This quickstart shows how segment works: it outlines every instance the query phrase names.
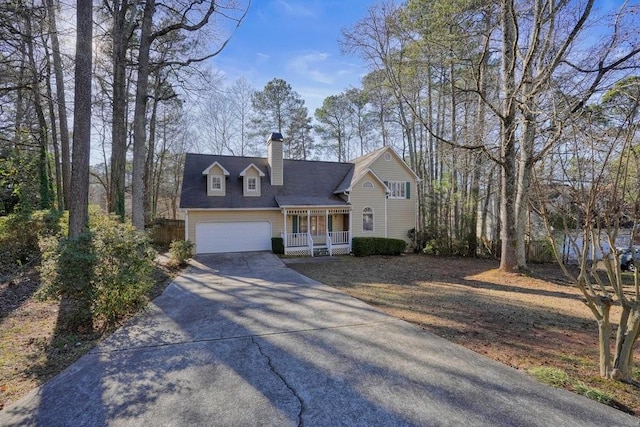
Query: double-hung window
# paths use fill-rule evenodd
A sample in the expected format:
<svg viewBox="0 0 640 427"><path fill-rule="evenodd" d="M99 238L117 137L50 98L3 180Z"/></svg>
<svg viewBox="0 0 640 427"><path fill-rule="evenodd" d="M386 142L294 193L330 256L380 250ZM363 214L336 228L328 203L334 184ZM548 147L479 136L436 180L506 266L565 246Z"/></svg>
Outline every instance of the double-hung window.
<svg viewBox="0 0 640 427"><path fill-rule="evenodd" d="M212 175L211 178L211 190L218 191L222 190L222 177L219 175Z"/></svg>
<svg viewBox="0 0 640 427"><path fill-rule="evenodd" d="M247 190L252 192L257 190L257 178L255 177L248 177L247 180Z"/></svg>
<svg viewBox="0 0 640 427"><path fill-rule="evenodd" d="M402 181L390 181L386 183L390 191L389 195L389 199L409 199L408 188L409 183Z"/></svg>

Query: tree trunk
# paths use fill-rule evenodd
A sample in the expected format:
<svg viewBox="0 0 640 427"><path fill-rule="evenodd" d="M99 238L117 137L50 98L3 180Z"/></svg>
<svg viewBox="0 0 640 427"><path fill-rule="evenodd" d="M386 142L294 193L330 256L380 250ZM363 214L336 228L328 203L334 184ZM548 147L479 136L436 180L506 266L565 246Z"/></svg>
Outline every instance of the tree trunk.
<svg viewBox="0 0 640 427"><path fill-rule="evenodd" d="M126 70L128 44L132 34L133 21L127 21L127 12L136 5L126 0L114 1L113 8L114 12L112 34L113 90L112 133L111 158L111 177L108 208L109 212L115 212L123 221L125 217L125 188L126 166L127 136L127 125L126 114L128 100Z"/></svg>
<svg viewBox="0 0 640 427"><path fill-rule="evenodd" d="M87 252L91 249L83 246L91 243L87 240L88 218L89 169L90 159L91 118L92 49L92 2L77 0L77 25L75 77L74 112L74 122L71 182L69 212L69 237L76 249L67 255L71 256ZM59 311L57 328L71 331L84 332L93 330L90 294L89 288L91 284L90 280L91 272L87 269L85 278L75 279L82 280L81 286L76 285L67 290L63 295Z"/></svg>
<svg viewBox="0 0 640 427"><path fill-rule="evenodd" d="M623 315L621 316L616 343L616 350L611 377L615 380L620 380L628 382L633 380L633 362L634 346L637 341L640 334L640 310L637 309L632 311L625 307Z"/></svg>
<svg viewBox="0 0 640 427"><path fill-rule="evenodd" d="M70 151L69 131L68 127L67 112L64 84L64 78L62 66L62 61L59 44L54 4L53 0L46 0L46 4L48 11L48 18L50 30L54 72L56 84L56 100L58 107L58 116L60 140L62 185L63 203L64 210L69 208L69 193L71 174Z"/></svg>
<svg viewBox="0 0 640 427"><path fill-rule="evenodd" d="M144 214L145 184L144 180L146 159L146 110L148 94L149 64L152 24L152 20L155 9L155 0L146 0L141 29L138 62L138 72L136 88L135 111L134 110L133 155L132 194L132 225L139 230L144 230Z"/></svg>
<svg viewBox="0 0 640 427"><path fill-rule="evenodd" d="M151 116L149 123L149 128L148 147L145 165L145 174L144 178L145 186L144 212L146 224L150 223L155 219L156 213L154 206L154 201L156 198L154 180L154 171L156 136L157 110L159 101L158 100L157 91L153 99Z"/></svg>
<svg viewBox="0 0 640 427"><path fill-rule="evenodd" d="M39 162L38 166L39 172L39 209L50 209L52 206L52 197L48 169L48 127L42 106L42 102L40 90L40 77L35 60L31 16L28 11L24 16L26 27L26 31L24 36L24 42L27 48L27 55L31 76L31 89L34 97L33 104L38 122Z"/></svg>
<svg viewBox="0 0 640 427"><path fill-rule="evenodd" d="M73 145L72 158L72 179L69 220L69 237L75 239L88 230L88 205L90 150L91 126L91 93L92 71L92 2L77 0L77 28L75 74L74 115Z"/></svg>
<svg viewBox="0 0 640 427"><path fill-rule="evenodd" d="M517 191L515 205L517 226L516 227L517 241L516 248L517 266L518 270L524 271L528 270L526 255L526 243L525 239L529 209L529 198L528 196L533 165L533 154L536 124L534 115L532 111L533 106L529 104L523 114L524 119L521 137L521 144L519 154L518 169L518 178Z"/></svg>
<svg viewBox="0 0 640 427"><path fill-rule="evenodd" d="M597 321L598 326L599 346L599 365L601 377L608 378L611 372L610 336L611 330L609 318L610 306L605 304L602 308L602 316Z"/></svg>
<svg viewBox="0 0 640 427"><path fill-rule="evenodd" d="M55 183L57 206L59 211L63 211L65 209L63 189L63 183L61 166L60 151L58 140L58 135L56 127L56 119L54 101L51 85L51 65L49 60L47 59L47 77L46 81L47 95L47 102L48 106L51 131L51 143L54 151ZM49 58L48 51L45 46L45 50Z"/></svg>
<svg viewBox="0 0 640 427"><path fill-rule="evenodd" d="M515 213L516 181L516 170L515 166L516 154L516 100L515 91L516 69L515 63L517 59L517 26L513 0L504 0L501 12L503 58L502 59L502 81L503 102L501 122L501 155L500 159L501 167L501 200L500 204L501 234L501 253L500 270L512 273L517 267L516 249L516 218Z"/></svg>

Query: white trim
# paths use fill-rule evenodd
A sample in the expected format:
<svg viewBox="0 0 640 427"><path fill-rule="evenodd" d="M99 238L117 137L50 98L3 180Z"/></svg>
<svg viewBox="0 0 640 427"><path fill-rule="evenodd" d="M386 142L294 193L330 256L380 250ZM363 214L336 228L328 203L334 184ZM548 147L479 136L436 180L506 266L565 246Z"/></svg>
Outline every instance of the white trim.
<svg viewBox="0 0 640 427"><path fill-rule="evenodd" d="M217 166L222 170L224 175L227 176L231 175L230 174L225 168L216 161L213 163L202 172L202 175L208 175L213 167Z"/></svg>
<svg viewBox="0 0 640 427"><path fill-rule="evenodd" d="M417 175L405 161L400 156L390 145L386 147L382 148L378 154L366 160L366 165L370 165L374 163L383 153L391 153L401 164L416 180L421 180Z"/></svg>
<svg viewBox="0 0 640 427"><path fill-rule="evenodd" d="M301 209L350 209L353 207L350 205L281 205L279 209L286 209L288 208ZM230 210L235 210L233 209L227 209Z"/></svg>
<svg viewBox="0 0 640 427"><path fill-rule="evenodd" d="M384 183L384 182L372 169L368 168L361 172L358 176L354 176L349 187L342 191L334 191L334 194L338 194L341 192L348 193L353 190L353 187L365 177L369 172L373 176L375 180L377 180L380 185L384 188L387 193L388 189Z"/></svg>
<svg viewBox="0 0 640 427"><path fill-rule="evenodd" d="M253 167L258 173L260 177L262 177L266 176L264 172L263 172L253 163L251 163L251 164L241 171L239 175L240 177L244 177L246 173L249 169Z"/></svg>

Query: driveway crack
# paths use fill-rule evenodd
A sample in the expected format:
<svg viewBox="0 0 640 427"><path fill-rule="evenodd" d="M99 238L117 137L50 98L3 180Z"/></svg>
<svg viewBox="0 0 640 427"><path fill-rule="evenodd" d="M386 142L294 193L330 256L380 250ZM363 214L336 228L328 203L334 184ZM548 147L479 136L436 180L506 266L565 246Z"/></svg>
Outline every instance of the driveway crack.
<svg viewBox="0 0 640 427"><path fill-rule="evenodd" d="M252 342L256 345L260 354L264 357L268 364L269 368L274 375L278 377L285 386L298 401L299 405L298 418L298 427L303 427L303 414L305 410L305 405L303 400L292 385L285 379L283 375L278 372L275 368L270 357L265 353L263 349L255 338L256 337L251 337Z"/></svg>

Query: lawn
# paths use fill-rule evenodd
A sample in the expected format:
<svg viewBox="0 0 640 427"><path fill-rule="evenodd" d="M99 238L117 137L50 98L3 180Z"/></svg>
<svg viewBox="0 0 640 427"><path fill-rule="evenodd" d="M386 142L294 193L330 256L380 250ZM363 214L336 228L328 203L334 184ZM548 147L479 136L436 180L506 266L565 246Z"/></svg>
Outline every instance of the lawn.
<svg viewBox="0 0 640 427"><path fill-rule="evenodd" d="M414 323L424 329L493 359L528 373L539 380L585 395L640 417L640 358L636 349L635 385L601 379L599 375L596 323L577 289L569 285L556 264L533 265L531 276L499 273L497 261L481 259L432 257L424 255L406 255L399 257L339 257L336 261L291 263L290 267L318 281L337 288L394 316ZM615 307L612 311L612 321L617 313Z"/></svg>

